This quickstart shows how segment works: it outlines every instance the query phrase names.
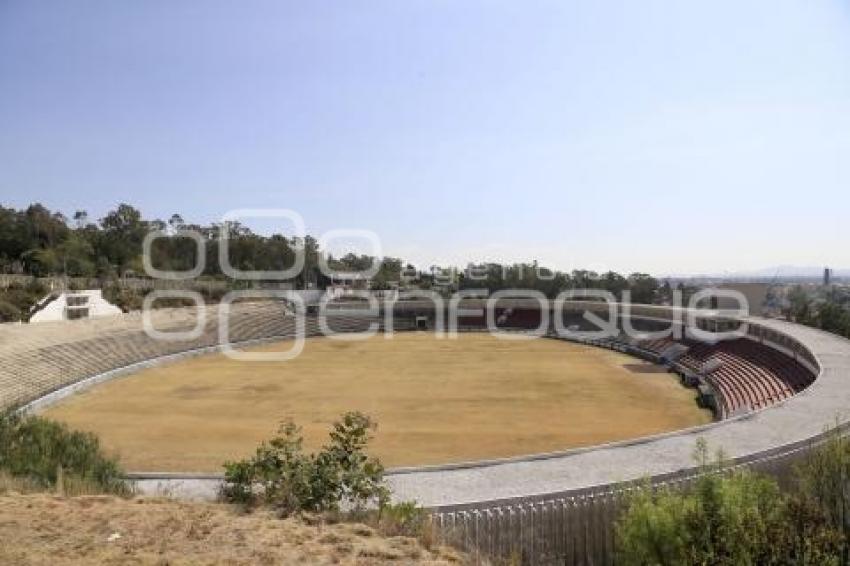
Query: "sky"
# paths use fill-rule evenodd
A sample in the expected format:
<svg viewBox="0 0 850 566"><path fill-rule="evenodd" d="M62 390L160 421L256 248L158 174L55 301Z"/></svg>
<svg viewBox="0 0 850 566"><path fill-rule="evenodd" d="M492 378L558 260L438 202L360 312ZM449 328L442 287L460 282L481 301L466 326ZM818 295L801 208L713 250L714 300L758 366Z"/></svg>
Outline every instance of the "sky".
<svg viewBox="0 0 850 566"><path fill-rule="evenodd" d="M784 265L850 267L850 0L572 1L419 0L283 2L0 0L0 205L22 207L36 201L69 214L81 208L97 219L120 202L135 204L146 217L169 218L174 212L200 224L219 220L232 209L292 209L302 216L310 235L346 228L376 232L384 254L403 257L419 265L535 259L551 267L666 273L718 273ZM258 220L257 230L290 231L289 221L273 226Z"/></svg>

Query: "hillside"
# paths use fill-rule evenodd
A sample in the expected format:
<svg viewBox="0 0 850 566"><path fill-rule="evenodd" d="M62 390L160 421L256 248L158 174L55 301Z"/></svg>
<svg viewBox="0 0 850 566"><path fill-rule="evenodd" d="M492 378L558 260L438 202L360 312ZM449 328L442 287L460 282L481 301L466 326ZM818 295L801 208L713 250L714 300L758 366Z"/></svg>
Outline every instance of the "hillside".
<svg viewBox="0 0 850 566"><path fill-rule="evenodd" d="M465 558L452 549L439 547L428 550L417 540L405 537L382 537L366 525L350 523L314 524L294 519L279 520L264 511L243 515L230 506L218 504L186 503L160 499L123 499L107 496L91 496L64 498L47 495L9 495L0 495L0 564L32 565L111 564L231 564L329 564L362 565L393 563L409 565L464 564Z"/></svg>

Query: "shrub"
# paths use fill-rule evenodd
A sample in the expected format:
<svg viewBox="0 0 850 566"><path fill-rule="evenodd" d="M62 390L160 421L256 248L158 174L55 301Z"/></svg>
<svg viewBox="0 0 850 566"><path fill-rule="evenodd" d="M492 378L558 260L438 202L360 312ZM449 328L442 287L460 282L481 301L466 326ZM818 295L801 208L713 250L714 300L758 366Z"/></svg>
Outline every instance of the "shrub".
<svg viewBox="0 0 850 566"><path fill-rule="evenodd" d="M125 287L116 282L103 287L103 295L106 300L120 308L125 313L139 310L143 307L144 294L131 288Z"/></svg>
<svg viewBox="0 0 850 566"><path fill-rule="evenodd" d="M380 532L386 536L404 536L417 538L421 540L431 537L431 525L430 516L427 511L412 501L408 501L395 504L387 503L379 510L377 523Z"/></svg>
<svg viewBox="0 0 850 566"><path fill-rule="evenodd" d="M709 564L713 565L770 564L784 563L775 555L781 548L785 524L784 505L777 486L772 480L742 471L725 477L715 473L701 477L692 491L683 494L665 490L655 493L650 489L639 490L618 526L622 564Z"/></svg>
<svg viewBox="0 0 850 566"><path fill-rule="evenodd" d="M368 457L365 451L370 439L370 432L376 428L372 420L358 412L349 412L333 425L329 444L316 454L305 454L299 428L293 422L285 422L280 428L277 436L259 446L251 459L225 463L225 481L222 488L222 496L226 501L249 505L260 503L272 505L284 516L303 511L315 512L338 511L343 503L357 509L373 501L382 506L388 499L388 490L383 484L383 467L377 459Z"/></svg>
<svg viewBox="0 0 850 566"><path fill-rule="evenodd" d="M366 450L371 437L369 432L377 428L370 418L358 412L350 412L343 415L342 420L335 423L330 433L331 442L316 458L320 464L319 469L323 472L322 476L337 482L339 493L338 499L356 504L363 504L376 497L382 505L388 498L388 490L382 485L384 468L380 461L367 455Z"/></svg>
<svg viewBox="0 0 850 566"><path fill-rule="evenodd" d="M122 478L122 471L115 459L107 456L102 451L98 438L93 434L70 430L66 425L37 416L31 415L22 416L12 412L0 413L0 470L13 477L22 478L44 488L52 488L62 483L74 485L85 484L105 492L123 494L129 490Z"/></svg>
<svg viewBox="0 0 850 566"><path fill-rule="evenodd" d="M667 564L684 564L689 542L687 533L683 527L689 502L675 493L665 489L655 493L648 486L637 491L630 499L628 510L617 524L618 552L622 563L626 565Z"/></svg>
<svg viewBox="0 0 850 566"><path fill-rule="evenodd" d="M21 320L22 314L19 308L5 299L0 298L0 322L15 322Z"/></svg>
<svg viewBox="0 0 850 566"><path fill-rule="evenodd" d="M620 562L624 564L642 564L770 565L774 564L827 565L848 564L848 502L850 498L850 444L836 433L824 446L814 449L797 471L797 488L783 494L775 480L758 474L725 470L721 461L714 466L708 465L704 443L698 449L704 473L690 490L678 491L645 487L632 496L617 524L617 543Z"/></svg>
<svg viewBox="0 0 850 566"><path fill-rule="evenodd" d="M796 469L796 487L791 504L802 518L792 515L796 554L806 559L831 553L842 558L840 564L850 564L850 478L850 442L837 431L832 430L822 445L810 452L808 456ZM823 561L806 563L828 563Z"/></svg>
<svg viewBox="0 0 850 566"><path fill-rule="evenodd" d="M36 303L47 294L47 288L37 280L34 279L25 284L17 283L13 283L0 291L0 322L11 322L27 319L31 310Z"/></svg>

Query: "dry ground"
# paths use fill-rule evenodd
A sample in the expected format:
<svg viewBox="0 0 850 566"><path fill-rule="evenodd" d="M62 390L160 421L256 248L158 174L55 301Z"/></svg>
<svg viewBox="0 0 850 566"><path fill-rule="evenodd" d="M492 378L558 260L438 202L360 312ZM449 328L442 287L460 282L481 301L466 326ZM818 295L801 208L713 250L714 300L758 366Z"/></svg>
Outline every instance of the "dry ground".
<svg viewBox="0 0 850 566"><path fill-rule="evenodd" d="M654 372L652 366L616 352L554 340L510 341L479 333L461 335L458 340L439 340L429 333L399 333L389 340L380 335L358 343L321 338L309 339L302 355L293 361L272 363L236 362L217 354L189 359L110 382L75 396L46 411L46 415L99 434L107 448L118 451L126 469L138 471L220 471L222 461L248 455L259 441L269 437L282 419L290 417L303 426L307 448L321 446L331 422L345 411L358 409L374 417L380 425L372 449L389 466L428 464L544 452L642 436L709 422L711 414L696 407L694 391L682 387L674 375ZM289 343L262 347L257 350L289 349Z"/></svg>
<svg viewBox="0 0 850 566"><path fill-rule="evenodd" d="M417 565L463 563L464 557L452 549L438 547L428 550L412 537L381 537L367 525L347 523L311 525L296 519L279 520L262 511L244 516L228 506L218 504L182 503L167 500L141 499L128 500L105 496L62 498L46 495L0 495L0 563L19 566L34 565L138 564L143 565L218 564L242 565L267 564L283 565L298 564L312 565L333 564L354 565L391 564Z"/></svg>

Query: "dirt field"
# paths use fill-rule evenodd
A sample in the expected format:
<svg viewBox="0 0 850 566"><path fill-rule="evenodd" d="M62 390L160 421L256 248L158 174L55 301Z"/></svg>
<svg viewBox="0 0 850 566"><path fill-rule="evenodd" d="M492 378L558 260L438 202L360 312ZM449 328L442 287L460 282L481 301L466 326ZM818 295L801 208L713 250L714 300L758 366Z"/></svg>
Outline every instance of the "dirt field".
<svg viewBox="0 0 850 566"><path fill-rule="evenodd" d="M452 549L442 547L424 548L417 539L406 537L384 537L366 525L350 523L326 524L310 524L294 519L279 520L263 510L246 516L224 505L145 499L127 500L104 496L62 498L45 495L0 495L0 564L20 566L33 565L83 565L98 564L181 565L185 564L272 565L374 565L381 564L432 565L469 564L470 560Z"/></svg>
<svg viewBox="0 0 850 566"><path fill-rule="evenodd" d="M239 362L217 355L189 359L103 384L47 410L46 415L99 434L108 448L119 452L126 469L137 471L220 471L222 461L248 455L259 441L269 437L282 419L290 417L303 426L307 448L321 446L331 422L346 410L362 410L380 423L372 450L389 466L432 464L557 450L652 434L709 422L711 414L696 407L694 392L681 386L672 374L658 373L653 366L615 352L554 340L510 341L479 333L461 335L458 340L439 340L429 333L400 333L390 340L380 336L357 342L310 338L302 355L293 361L272 363ZM256 350L289 349L289 344L277 344Z"/></svg>

